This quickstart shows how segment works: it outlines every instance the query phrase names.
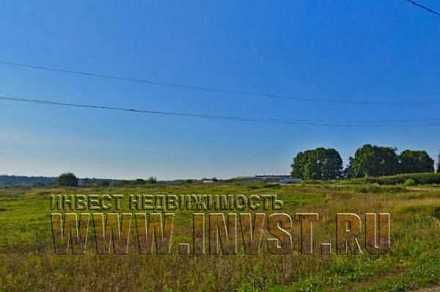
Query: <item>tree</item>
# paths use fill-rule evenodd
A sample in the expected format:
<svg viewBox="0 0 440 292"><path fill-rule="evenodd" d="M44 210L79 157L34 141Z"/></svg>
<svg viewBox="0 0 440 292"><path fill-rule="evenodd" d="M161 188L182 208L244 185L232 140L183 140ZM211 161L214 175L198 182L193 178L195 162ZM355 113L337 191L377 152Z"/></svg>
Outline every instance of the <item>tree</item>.
<svg viewBox="0 0 440 292"><path fill-rule="evenodd" d="M440 154L438 155L437 166L437 173L440 173Z"/></svg>
<svg viewBox="0 0 440 292"><path fill-rule="evenodd" d="M152 177L152 176L148 178L147 182L151 184L153 184L157 183L157 181L156 177Z"/></svg>
<svg viewBox="0 0 440 292"><path fill-rule="evenodd" d="M402 173L408 173L429 172L434 172L434 160L430 157L426 151L421 151L405 150L399 155L400 171Z"/></svg>
<svg viewBox="0 0 440 292"><path fill-rule="evenodd" d="M61 186L78 186L78 178L72 173L63 173L65 174L61 174L58 178L58 184Z"/></svg>
<svg viewBox="0 0 440 292"><path fill-rule="evenodd" d="M348 177L380 176L397 174L399 171L399 161L398 157L396 153L396 149L389 147L384 147L367 144L356 150L354 158L350 156L350 161L349 165L347 169L347 173Z"/></svg>
<svg viewBox="0 0 440 292"><path fill-rule="evenodd" d="M342 166L342 159L339 153L335 149L329 148L321 148L323 147L305 151L297 154L293 161L292 167L292 171L291 175L295 177L306 179L322 179L324 180L335 179L341 176Z"/></svg>
<svg viewBox="0 0 440 292"><path fill-rule="evenodd" d="M291 175L294 177L300 178L304 178L305 166L307 162L307 157L308 155L306 150L306 153L302 152L299 152L293 160L293 164L291 165L292 169Z"/></svg>

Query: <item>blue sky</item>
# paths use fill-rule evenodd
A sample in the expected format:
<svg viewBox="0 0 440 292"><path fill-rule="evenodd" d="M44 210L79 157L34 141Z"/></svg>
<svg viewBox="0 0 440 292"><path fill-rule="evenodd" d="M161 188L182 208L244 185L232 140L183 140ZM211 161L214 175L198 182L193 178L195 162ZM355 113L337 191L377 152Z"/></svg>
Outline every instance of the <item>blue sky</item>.
<svg viewBox="0 0 440 292"><path fill-rule="evenodd" d="M324 0L320 1L78 1L5 1L0 2L0 59L10 61L155 80L159 82L175 82L210 87L268 93L304 98L397 102L425 101L439 102L440 84L440 18L416 8L401 0L379 1ZM289 172L292 156L304 149L320 146L337 148L346 160L357 147L366 143L426 150L435 158L440 150L439 127L342 128L268 124L153 116L132 113L86 110L0 101L0 174L55 175L65 171L72 171L82 177L107 177L130 178L155 176L161 179L200 177L220 177ZM291 100L274 100L262 97L211 93L92 78L0 65L0 94L71 102L133 107L157 110L240 116L254 118L304 119L323 122L348 123L363 121L439 119L440 104L424 105L356 105L345 103L299 102ZM440 9L439 1L423 0L424 4Z"/></svg>

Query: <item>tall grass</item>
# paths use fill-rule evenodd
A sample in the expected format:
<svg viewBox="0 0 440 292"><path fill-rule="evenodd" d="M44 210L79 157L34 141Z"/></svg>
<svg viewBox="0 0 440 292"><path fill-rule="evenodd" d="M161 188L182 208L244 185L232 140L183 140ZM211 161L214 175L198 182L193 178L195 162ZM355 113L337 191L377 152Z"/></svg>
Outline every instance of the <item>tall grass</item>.
<svg viewBox="0 0 440 292"><path fill-rule="evenodd" d="M414 189L403 186L387 186L367 184L355 184L326 183L285 186L271 186L260 184L215 183L211 185L196 184L168 185L68 189L56 188L0 189L0 196L0 278L0 290L9 291L256 291L320 291L335 290L358 291L364 290L385 291L400 291L406 289L440 284L440 226L438 215L440 208L440 190L436 188ZM293 214L297 212L320 212L321 220L314 230L317 242L334 240L335 226L334 218L337 212L352 212L360 214L367 212L390 212L392 216L392 249L388 254L379 256L365 254L360 256L307 256L294 253L287 256L264 255L212 256L193 257L172 255L162 256L141 256L134 253L126 256L98 256L92 253L81 256L54 256L50 240L49 217L49 193L120 193L127 194L139 192L151 193L162 192L179 194L196 193L227 194L277 193L285 203L283 212ZM176 231L181 238L185 238L191 229L189 212L176 214ZM299 231L296 226L292 232L297 235Z"/></svg>

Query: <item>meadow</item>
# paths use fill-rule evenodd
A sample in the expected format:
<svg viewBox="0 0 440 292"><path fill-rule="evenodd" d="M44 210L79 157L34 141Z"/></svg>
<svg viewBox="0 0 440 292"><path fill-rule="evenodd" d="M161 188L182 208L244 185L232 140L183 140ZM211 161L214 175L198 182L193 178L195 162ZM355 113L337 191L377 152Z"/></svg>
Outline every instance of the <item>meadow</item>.
<svg viewBox="0 0 440 292"><path fill-rule="evenodd" d="M289 185L274 185L262 183L216 182L211 184L189 183L174 185L164 183L124 186L64 188L60 187L0 188L0 291L7 291L403 291L440 285L440 186L435 184L415 185L401 184L389 185L366 181L346 182L317 182ZM64 193L101 194L163 193L176 194L277 194L284 202L283 212L294 214L298 212L318 212L321 219L314 232L317 241L335 239L335 217L337 212L351 212L359 214L370 212L391 212L391 250L384 255L371 255L367 253L355 256L332 255L328 256L292 254L282 256L266 254L257 255L211 256L185 256L173 255L149 256L134 254L101 256L91 253L79 256L71 255L54 255L50 226L50 195ZM191 215L189 211L182 211L176 215L176 238L189 236L191 228ZM292 230L294 235L299 230Z"/></svg>

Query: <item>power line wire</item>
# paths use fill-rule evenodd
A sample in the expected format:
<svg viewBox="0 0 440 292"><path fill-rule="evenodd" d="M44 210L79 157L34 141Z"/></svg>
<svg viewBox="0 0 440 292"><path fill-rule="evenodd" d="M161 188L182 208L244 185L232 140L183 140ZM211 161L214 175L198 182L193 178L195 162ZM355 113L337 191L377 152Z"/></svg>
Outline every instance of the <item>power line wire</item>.
<svg viewBox="0 0 440 292"><path fill-rule="evenodd" d="M0 59L0 64L23 68L46 71L68 74L81 75L81 76L104 79L131 82L163 87L175 88L179 88L188 90L192 90L210 93L228 94L246 96L262 97L272 99L290 100L300 102L308 102L331 103L342 104L365 105L431 105L440 104L440 101L403 101L401 100L396 102L392 101L356 101L344 99L330 99L308 98L296 97L267 93L262 93L247 91L237 90L198 86L189 84L168 82L160 82L147 79L126 77L122 76L82 71L71 70L58 67L45 66L23 63L18 63Z"/></svg>
<svg viewBox="0 0 440 292"><path fill-rule="evenodd" d="M98 110L121 111L125 112L146 114L168 116L172 116L192 118L199 118L211 120L226 120L242 122L266 123L288 125L301 125L321 127L341 127L345 128L354 127L409 127L413 126L430 127L440 127L440 119L436 119L419 121L413 121L403 120L367 122L345 123L337 123L319 122L301 119L291 120L286 120L275 118L250 118L238 116L215 115L199 113L190 113L170 111L163 111L111 106L73 103L60 102L51 100L31 98L16 97L0 95L0 100L7 101L38 104L57 106L81 108ZM426 122L430 120L430 124Z"/></svg>
<svg viewBox="0 0 440 292"><path fill-rule="evenodd" d="M406 0L406 1L415 6L429 12L438 16L440 16L440 12L437 11L425 5L419 3L413 0Z"/></svg>

